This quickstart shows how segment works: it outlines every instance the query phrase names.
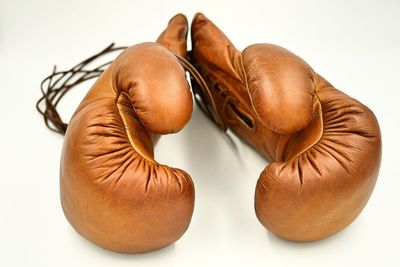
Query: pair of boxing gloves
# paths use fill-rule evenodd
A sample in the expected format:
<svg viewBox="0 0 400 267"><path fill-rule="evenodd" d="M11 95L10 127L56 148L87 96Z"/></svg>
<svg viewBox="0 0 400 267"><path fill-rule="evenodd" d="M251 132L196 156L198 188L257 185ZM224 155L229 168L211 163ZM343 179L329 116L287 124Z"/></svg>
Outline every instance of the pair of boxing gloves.
<svg viewBox="0 0 400 267"><path fill-rule="evenodd" d="M260 222L278 237L294 241L310 241L322 239L334 234L350 224L362 210L372 193L379 171L381 152L380 130L376 118L368 108L335 88L317 73L303 60L286 49L270 44L251 45L241 52L237 50L227 37L204 15L196 14L191 26L192 50L187 52L188 23L185 17L180 14L172 18L168 26L155 43L143 43L128 48L118 56L96 81L75 112L67 129L61 158L60 185L62 207L68 220L78 233L94 243L109 250L125 253L141 253L165 247L179 239L188 227L193 213L195 192L192 178L184 171L161 164L154 159L153 147L160 135L179 132L190 118L193 106L191 88L203 110L223 130L229 129L264 156L271 164L261 173L255 189L255 211ZM192 76L191 87L186 79L185 70L189 70Z"/></svg>

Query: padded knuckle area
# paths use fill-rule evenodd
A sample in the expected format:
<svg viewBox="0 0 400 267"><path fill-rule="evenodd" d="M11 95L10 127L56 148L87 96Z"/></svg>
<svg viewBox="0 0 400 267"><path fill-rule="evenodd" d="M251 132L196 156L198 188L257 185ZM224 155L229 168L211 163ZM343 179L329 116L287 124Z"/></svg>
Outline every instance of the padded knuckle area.
<svg viewBox="0 0 400 267"><path fill-rule="evenodd" d="M132 105L139 119L144 126L154 133L164 134L176 132L182 129L189 119L192 112L192 99L188 83L185 77L185 71L171 51L159 44L155 43L145 43L131 47L118 57L114 63L113 74L114 86L118 92L125 92L129 94Z"/></svg>
<svg viewBox="0 0 400 267"><path fill-rule="evenodd" d="M270 44L257 44L248 47L242 52L244 69L247 75L248 87L253 107L262 121L270 128L281 134L294 133L306 127L312 119L315 90L315 86L313 78L313 72L309 66L300 58L296 56L286 49Z"/></svg>

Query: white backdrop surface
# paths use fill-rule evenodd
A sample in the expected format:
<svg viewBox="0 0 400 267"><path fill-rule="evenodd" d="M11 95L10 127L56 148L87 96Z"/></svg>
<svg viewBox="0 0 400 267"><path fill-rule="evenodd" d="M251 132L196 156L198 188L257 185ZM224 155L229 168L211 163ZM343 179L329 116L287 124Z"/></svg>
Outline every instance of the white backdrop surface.
<svg viewBox="0 0 400 267"><path fill-rule="evenodd" d="M400 266L399 254L400 224L400 170L399 166L400 94L400 1L343 1L252 1L77 1L39 1L0 0L0 79L1 83L0 178L0 266L208 266ZM186 129L175 135L163 137L155 149L156 159L160 162L185 169L193 178L196 190L196 204L191 224L185 235L176 243L164 249L141 255L124 255L106 251L93 245L78 235L64 218L59 199L59 160L63 138L49 131L34 108L35 102L40 96L39 85L42 79L50 73L54 64L65 70L114 41L122 46L147 41L154 41L175 13L184 12L190 21L197 11L203 12L221 28L239 49L256 42L274 43L286 47L304 58L313 68L337 87L370 107L375 113L380 123L383 140L383 153L381 170L375 190L368 204L357 220L342 232L325 240L309 243L295 243L284 241L267 232L256 219L253 207L255 182L267 162L235 137L235 148L205 117L196 107ZM59 106L65 120L69 118L87 89L72 91Z"/></svg>

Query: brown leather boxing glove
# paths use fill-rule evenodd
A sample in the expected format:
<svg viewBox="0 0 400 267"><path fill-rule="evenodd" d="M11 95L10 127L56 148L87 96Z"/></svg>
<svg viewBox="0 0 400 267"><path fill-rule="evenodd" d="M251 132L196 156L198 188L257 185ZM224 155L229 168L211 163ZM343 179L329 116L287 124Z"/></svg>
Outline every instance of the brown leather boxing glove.
<svg viewBox="0 0 400 267"><path fill-rule="evenodd" d="M167 246L180 238L189 226L194 206L194 187L190 176L185 171L160 164L154 159L153 146L160 135L174 133L182 129L192 115L192 97L184 69L173 52L185 57L186 51L187 19L182 15L177 15L170 22L168 27L161 35L156 43L143 43L128 48L116 58L95 83L77 109L72 118L66 132L61 161L60 183L61 201L65 216L78 233L99 246L113 251L127 253L141 253Z"/></svg>
<svg viewBox="0 0 400 267"><path fill-rule="evenodd" d="M224 34L209 20L203 14L197 14L192 23L192 49L190 60L202 75L209 89L200 88L193 80L193 88L203 110L223 129L228 128L272 162L261 174L256 187L255 206L257 217L264 226L275 234L285 239L296 241L309 241L322 239L336 233L351 223L361 211L367 202L375 185L380 165L381 153L381 139L378 123L372 112L359 102L336 89L323 78L313 71L306 62L286 49L270 44L258 44L249 46L242 52L238 51Z"/></svg>

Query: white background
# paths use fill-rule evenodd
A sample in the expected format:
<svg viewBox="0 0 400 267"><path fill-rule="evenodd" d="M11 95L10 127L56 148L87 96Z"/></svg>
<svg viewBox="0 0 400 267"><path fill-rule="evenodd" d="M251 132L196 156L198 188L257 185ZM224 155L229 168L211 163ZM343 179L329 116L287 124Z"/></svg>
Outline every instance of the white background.
<svg viewBox="0 0 400 267"><path fill-rule="evenodd" d="M400 50L400 1L236 1L85 1L0 1L0 110L1 114L0 147L0 266L259 266L399 266L400 210L399 132L400 128L399 110ZM58 180L60 155L63 137L48 131L33 105L40 96L39 85L42 79L50 73L55 62L62 70L68 68L114 41L122 46L155 40L174 13L183 12L191 20L196 11L202 11L220 27L240 50L255 42L267 42L279 44L300 55L317 71L340 89L370 107L379 119L383 138L383 153L381 170L376 188L366 208L353 224L338 234L326 240L310 243L294 243L281 240L266 231L256 219L253 208L254 187L259 174L266 165L266 161L248 147L235 138L236 149L196 108L187 127L178 134L162 138L155 150L157 161L185 169L192 175L196 189L196 204L191 224L185 235L173 245L158 251L140 255L123 255L106 251L95 246L79 236L66 221L60 206ZM60 106L60 110L67 121L87 89L80 89L70 93Z"/></svg>

